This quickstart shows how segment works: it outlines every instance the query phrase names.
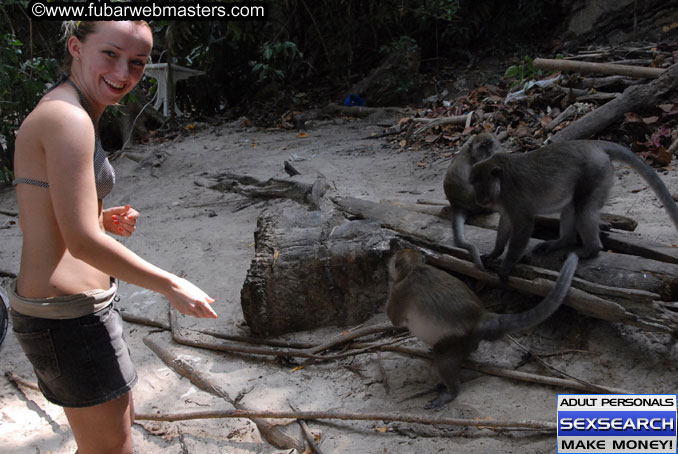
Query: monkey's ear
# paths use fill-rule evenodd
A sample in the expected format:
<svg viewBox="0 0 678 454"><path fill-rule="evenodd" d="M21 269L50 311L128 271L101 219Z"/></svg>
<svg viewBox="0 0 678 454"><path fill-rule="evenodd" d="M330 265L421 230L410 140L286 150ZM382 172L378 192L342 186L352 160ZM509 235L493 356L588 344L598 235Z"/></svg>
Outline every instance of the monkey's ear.
<svg viewBox="0 0 678 454"><path fill-rule="evenodd" d="M502 174L502 169L498 166L494 166L490 171L490 175L496 178L501 178Z"/></svg>

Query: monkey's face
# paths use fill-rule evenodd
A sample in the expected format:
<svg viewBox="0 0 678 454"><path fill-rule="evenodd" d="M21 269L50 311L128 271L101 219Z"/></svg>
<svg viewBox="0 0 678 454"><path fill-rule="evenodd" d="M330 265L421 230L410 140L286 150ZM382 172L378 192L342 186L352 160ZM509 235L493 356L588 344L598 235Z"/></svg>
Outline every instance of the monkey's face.
<svg viewBox="0 0 678 454"><path fill-rule="evenodd" d="M419 251L411 249L404 249L396 252L391 258L389 262L389 273L390 277L393 282L398 281L402 279L409 274L409 273L415 265L424 263L423 255Z"/></svg>
<svg viewBox="0 0 678 454"><path fill-rule="evenodd" d="M484 165L481 164L473 166L470 177L470 182L474 188L477 205L493 208L497 200L498 200L501 188L501 167Z"/></svg>
<svg viewBox="0 0 678 454"><path fill-rule="evenodd" d="M489 158L495 154L504 151L500 143L493 134L481 134L474 137L469 145L472 163L477 163Z"/></svg>

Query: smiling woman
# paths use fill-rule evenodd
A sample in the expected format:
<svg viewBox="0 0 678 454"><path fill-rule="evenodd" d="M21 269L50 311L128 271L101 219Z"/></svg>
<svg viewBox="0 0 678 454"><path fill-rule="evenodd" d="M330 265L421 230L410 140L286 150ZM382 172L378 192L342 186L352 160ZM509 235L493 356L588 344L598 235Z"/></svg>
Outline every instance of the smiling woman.
<svg viewBox="0 0 678 454"><path fill-rule="evenodd" d="M65 25L68 60L68 75L47 93L23 122L17 134L15 158L15 181L23 241L20 272L9 293L13 331L36 373L41 391L48 400L63 407L81 453L132 453L131 424L134 418L131 389L137 379L122 333L121 317L114 305L118 279L162 293L179 312L197 317L217 317L210 306L215 300L188 281L161 269L142 259L106 233L128 236L133 234L139 213L128 205L103 209L103 199L113 188L115 174L99 141L98 122L106 107L118 103L141 79L153 45L151 28L143 21L119 21L115 22L70 22Z"/></svg>

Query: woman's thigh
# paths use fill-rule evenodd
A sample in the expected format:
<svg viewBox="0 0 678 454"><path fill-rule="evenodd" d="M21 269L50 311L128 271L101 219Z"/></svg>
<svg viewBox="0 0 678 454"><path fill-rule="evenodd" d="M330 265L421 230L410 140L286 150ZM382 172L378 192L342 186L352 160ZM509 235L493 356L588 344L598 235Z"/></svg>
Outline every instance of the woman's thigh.
<svg viewBox="0 0 678 454"><path fill-rule="evenodd" d="M132 393L129 392L117 398L96 406L77 408L63 408L78 446L78 454L132 454L132 439L131 428L134 418L134 411Z"/></svg>

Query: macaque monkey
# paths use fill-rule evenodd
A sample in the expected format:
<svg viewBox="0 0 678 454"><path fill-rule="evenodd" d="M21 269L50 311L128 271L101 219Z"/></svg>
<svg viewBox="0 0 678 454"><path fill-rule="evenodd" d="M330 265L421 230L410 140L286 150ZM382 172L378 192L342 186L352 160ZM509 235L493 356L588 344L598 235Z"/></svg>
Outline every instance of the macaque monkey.
<svg viewBox="0 0 678 454"><path fill-rule="evenodd" d="M386 310L388 317L395 326L405 326L420 340L432 348L435 363L446 390L440 393L437 398L427 403L425 409L438 408L455 398L460 388L459 374L462 361L476 349L481 340L496 340L508 333L532 327L547 319L560 305L568 292L579 259L573 252L569 255L554 286L543 300L533 308L521 313L511 314L497 314L486 311L480 300L462 281L443 271L425 263L422 253L411 249L403 249L394 254L389 263L391 285Z"/></svg>
<svg viewBox="0 0 678 454"><path fill-rule="evenodd" d="M560 234L558 239L541 243L532 251L538 254L575 246L578 232L584 247L577 252L580 258L595 257L602 248L599 232L600 211L606 201L613 182L613 171L612 160L620 161L631 166L648 184L654 191L678 230L678 208L667 188L654 170L628 149L612 142L588 140L577 140L550 144L532 152L520 154L497 154L488 159L473 166L469 179L475 190L477 204L497 210L501 215L494 250L484 258L493 259L500 256L508 243L508 250L498 272L499 276L504 280L523 255L532 234L536 215L560 212Z"/></svg>
<svg viewBox="0 0 678 454"><path fill-rule="evenodd" d="M489 133L483 133L473 137L470 141L466 143L447 169L443 185L445 194L450 204L453 219L452 223L454 239L456 245L468 251L471 255L474 262L478 268L484 269L477 246L466 242L464 234L464 224L468 214L483 214L492 212L492 210L481 206L476 203L474 189L469 180L472 166L477 163L490 157L496 153L504 152L503 147L495 136Z"/></svg>

